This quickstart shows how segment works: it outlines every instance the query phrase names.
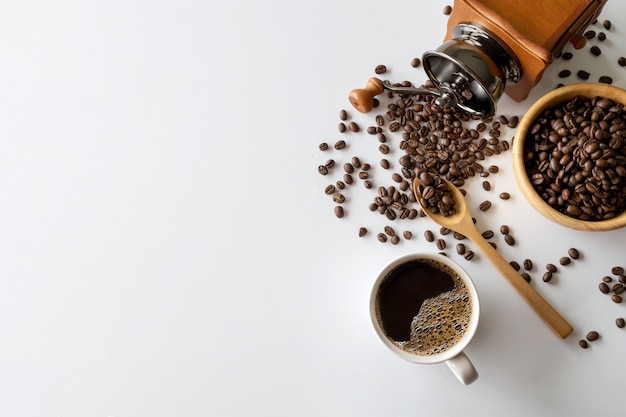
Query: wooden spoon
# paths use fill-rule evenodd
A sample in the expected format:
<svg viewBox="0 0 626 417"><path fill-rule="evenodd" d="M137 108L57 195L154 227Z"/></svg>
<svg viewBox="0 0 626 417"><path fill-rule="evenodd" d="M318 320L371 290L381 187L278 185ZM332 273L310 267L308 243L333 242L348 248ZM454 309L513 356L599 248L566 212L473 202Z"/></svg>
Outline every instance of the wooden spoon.
<svg viewBox="0 0 626 417"><path fill-rule="evenodd" d="M456 213L448 216L432 213L430 209L424 208L425 214L437 224L463 235L473 242L509 282L542 319L557 335L563 339L573 332L572 326L538 293L525 280L503 257L500 253L485 240L475 226L465 198L459 189L448 181L444 180L447 184L455 202ZM419 196L418 187L422 182L416 177L413 182L414 195Z"/></svg>

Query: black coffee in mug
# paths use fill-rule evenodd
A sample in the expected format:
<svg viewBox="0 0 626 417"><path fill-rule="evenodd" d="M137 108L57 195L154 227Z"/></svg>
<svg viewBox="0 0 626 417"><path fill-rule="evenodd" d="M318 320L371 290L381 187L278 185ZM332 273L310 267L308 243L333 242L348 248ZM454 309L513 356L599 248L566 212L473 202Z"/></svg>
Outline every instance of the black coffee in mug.
<svg viewBox="0 0 626 417"><path fill-rule="evenodd" d="M376 319L386 336L401 349L411 354L427 356L439 354L452 347L462 339L469 326L472 315L472 302L470 292L462 278L450 267L434 259L420 259L405 262L392 269L382 281L376 299Z"/></svg>

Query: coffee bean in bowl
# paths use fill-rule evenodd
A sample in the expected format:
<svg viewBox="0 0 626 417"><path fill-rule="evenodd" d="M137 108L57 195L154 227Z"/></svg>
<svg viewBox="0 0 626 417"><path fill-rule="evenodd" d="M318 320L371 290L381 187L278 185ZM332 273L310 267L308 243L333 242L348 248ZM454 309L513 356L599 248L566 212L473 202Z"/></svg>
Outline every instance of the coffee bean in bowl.
<svg viewBox="0 0 626 417"><path fill-rule="evenodd" d="M523 195L535 209L547 218L569 228L585 231L604 231L617 229L626 226L626 109L626 90L607 84L587 82L565 86L548 93L531 106L520 122L513 143L513 169L517 183Z"/></svg>

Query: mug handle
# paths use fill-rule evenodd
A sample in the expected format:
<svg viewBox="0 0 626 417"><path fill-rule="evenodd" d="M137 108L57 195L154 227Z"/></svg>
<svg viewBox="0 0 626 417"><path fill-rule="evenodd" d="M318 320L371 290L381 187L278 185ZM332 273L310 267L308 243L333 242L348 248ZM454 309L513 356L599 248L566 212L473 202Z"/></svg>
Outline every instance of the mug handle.
<svg viewBox="0 0 626 417"><path fill-rule="evenodd" d="M450 359L446 361L446 363L450 369L455 375L464 385L468 385L475 381L478 377L478 373L472 363L464 352L460 352L460 353Z"/></svg>

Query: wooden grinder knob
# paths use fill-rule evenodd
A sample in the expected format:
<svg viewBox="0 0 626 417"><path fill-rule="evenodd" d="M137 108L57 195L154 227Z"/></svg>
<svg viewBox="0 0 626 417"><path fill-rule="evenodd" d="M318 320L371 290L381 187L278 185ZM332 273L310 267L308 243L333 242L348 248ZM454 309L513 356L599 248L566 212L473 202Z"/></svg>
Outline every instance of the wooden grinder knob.
<svg viewBox="0 0 626 417"><path fill-rule="evenodd" d="M355 89L350 92L349 96L349 100L353 107L362 113L366 113L372 110L375 96L380 94L385 91L382 82L376 78L370 78L363 89Z"/></svg>

